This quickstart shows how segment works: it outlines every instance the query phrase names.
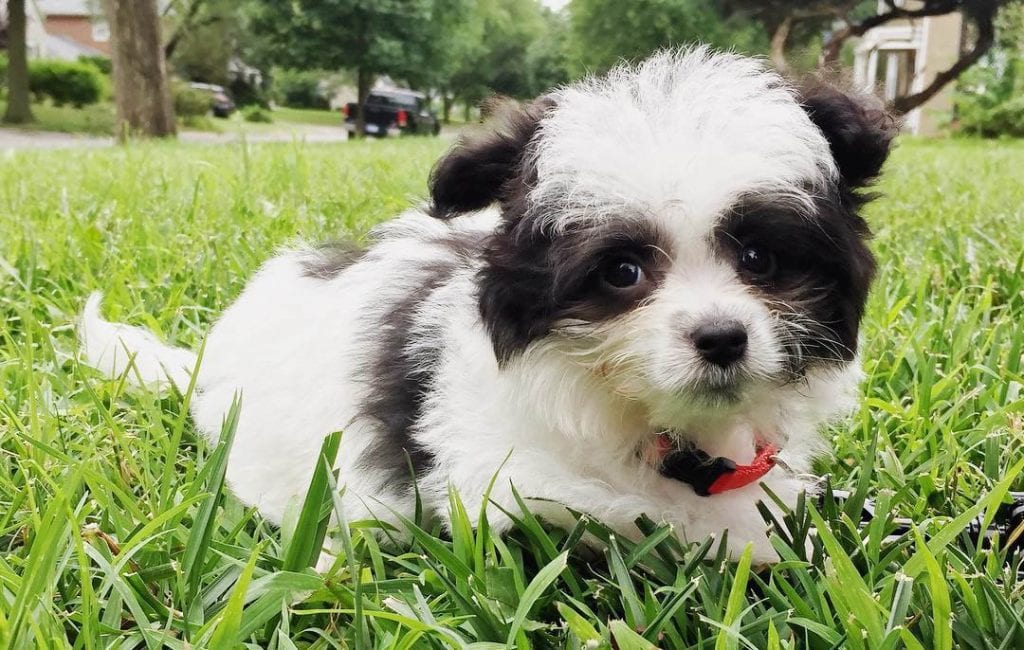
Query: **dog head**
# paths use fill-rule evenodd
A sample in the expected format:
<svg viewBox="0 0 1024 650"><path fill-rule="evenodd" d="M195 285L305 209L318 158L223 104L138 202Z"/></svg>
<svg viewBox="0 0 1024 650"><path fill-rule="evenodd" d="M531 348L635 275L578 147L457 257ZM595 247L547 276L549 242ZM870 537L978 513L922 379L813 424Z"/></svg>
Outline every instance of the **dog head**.
<svg viewBox="0 0 1024 650"><path fill-rule="evenodd" d="M479 278L480 311L500 364L509 365L539 349L565 355L600 377L613 393L643 405L653 426L680 428L723 414L733 415L794 398L794 387L822 377L836 378L854 367L860 322L875 264L865 242L870 230L857 211L868 197L861 192L879 173L895 131L893 120L868 101L825 86L799 90L752 59L697 50L661 53L642 63L561 89L509 115L503 127L457 146L435 169L431 181L434 215L444 219L499 203L502 223L488 242Z"/></svg>

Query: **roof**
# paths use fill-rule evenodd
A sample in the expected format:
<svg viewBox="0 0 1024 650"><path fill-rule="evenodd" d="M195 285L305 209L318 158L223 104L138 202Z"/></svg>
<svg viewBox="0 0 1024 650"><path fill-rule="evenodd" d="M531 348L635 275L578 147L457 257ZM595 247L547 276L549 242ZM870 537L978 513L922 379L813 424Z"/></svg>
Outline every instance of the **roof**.
<svg viewBox="0 0 1024 650"><path fill-rule="evenodd" d="M44 15L79 16L89 17L102 13L98 3L91 0L34 0L39 11Z"/></svg>
<svg viewBox="0 0 1024 650"><path fill-rule="evenodd" d="M61 35L46 34L44 38L44 44L43 46L46 57L64 60L76 60L80 57L85 56L107 56L104 52L80 43Z"/></svg>

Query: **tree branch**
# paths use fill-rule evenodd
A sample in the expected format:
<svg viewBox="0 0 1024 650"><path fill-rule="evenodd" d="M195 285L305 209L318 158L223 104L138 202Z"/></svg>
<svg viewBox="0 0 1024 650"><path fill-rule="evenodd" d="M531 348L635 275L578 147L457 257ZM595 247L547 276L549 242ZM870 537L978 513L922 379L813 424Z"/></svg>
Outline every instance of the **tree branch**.
<svg viewBox="0 0 1024 650"><path fill-rule="evenodd" d="M921 8L912 10L896 7L892 0L886 0L886 4L891 10L887 12L870 16L858 22L852 22L848 21L845 27L831 34L823 44L821 59L821 67L827 67L834 64L838 59L842 46L849 38L862 36L871 29L885 24L893 20L902 18L913 19L948 14L961 8L965 0L938 0L926 3Z"/></svg>
<svg viewBox="0 0 1024 650"><path fill-rule="evenodd" d="M893 110L899 114L904 114L926 102L948 84L953 81L964 71L976 63L987 52L991 49L995 41L995 32L994 19L1000 5L999 0L994 0L983 10L977 12L973 19L978 30L977 40L971 50L961 55L957 61L949 68L937 74L930 84L919 92L903 97L896 98L893 104Z"/></svg>
<svg viewBox="0 0 1024 650"><path fill-rule="evenodd" d="M178 24L174 32L164 46L164 51L165 59L170 59L184 35L190 29L214 22L214 18L208 18L202 25L193 23L201 8L206 4L206 0L192 0L186 13ZM168 11L176 3L170 3L167 8Z"/></svg>

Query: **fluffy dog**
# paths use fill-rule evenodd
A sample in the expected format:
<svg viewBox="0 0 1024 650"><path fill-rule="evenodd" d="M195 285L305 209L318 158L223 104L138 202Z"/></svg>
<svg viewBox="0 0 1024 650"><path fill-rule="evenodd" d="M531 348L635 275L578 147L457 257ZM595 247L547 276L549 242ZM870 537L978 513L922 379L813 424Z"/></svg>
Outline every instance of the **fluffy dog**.
<svg viewBox="0 0 1024 650"><path fill-rule="evenodd" d="M275 522L304 494L324 435L344 430L338 464L348 518L412 516L415 484L427 512L446 518L449 486L456 488L473 516L496 473L488 515L495 530L508 529L514 486L537 514L557 524L569 521L567 508L591 514L629 535L641 513L671 524L687 543L728 532L735 554L751 541L761 562L775 559L755 503L764 496L759 482L790 501L806 486L803 474L823 445L817 428L851 406L858 380L857 333L874 270L866 223L857 212L888 154L894 123L881 109L830 87L797 89L753 59L699 49L661 53L640 64L560 89L506 116L503 126L461 142L436 165L431 178L431 202L379 227L366 251L333 244L286 251L267 262L209 332L192 411L198 430L215 439L230 404L239 393L243 404L226 476L233 493ZM109 373L187 385L196 356L164 345L143 330L101 320L98 295L87 306L81 329L87 361ZM721 475L687 476L750 461L759 448L778 449L779 467L766 457L748 485L713 493L708 484ZM681 453L683 468L667 472L665 462Z"/></svg>

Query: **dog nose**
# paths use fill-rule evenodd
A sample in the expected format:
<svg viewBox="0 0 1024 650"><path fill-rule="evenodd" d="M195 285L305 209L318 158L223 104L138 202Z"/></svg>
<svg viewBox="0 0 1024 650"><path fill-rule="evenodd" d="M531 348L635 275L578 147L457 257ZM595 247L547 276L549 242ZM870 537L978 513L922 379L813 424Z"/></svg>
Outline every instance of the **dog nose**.
<svg viewBox="0 0 1024 650"><path fill-rule="evenodd" d="M701 356L710 363L725 368L739 360L744 354L747 346L748 338L747 332L743 324L735 320L713 321L698 326L692 333L692 339L695 347Z"/></svg>

